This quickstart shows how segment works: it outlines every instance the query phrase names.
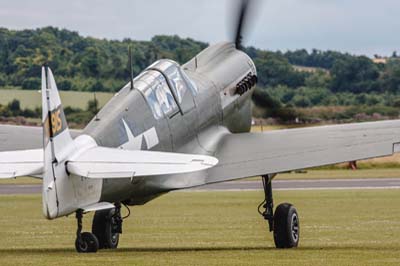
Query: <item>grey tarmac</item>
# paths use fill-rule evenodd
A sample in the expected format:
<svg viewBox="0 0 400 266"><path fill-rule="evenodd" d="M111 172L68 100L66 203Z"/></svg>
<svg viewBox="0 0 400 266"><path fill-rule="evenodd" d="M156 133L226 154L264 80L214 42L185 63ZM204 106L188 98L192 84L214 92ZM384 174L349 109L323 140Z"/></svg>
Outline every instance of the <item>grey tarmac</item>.
<svg viewBox="0 0 400 266"><path fill-rule="evenodd" d="M272 186L274 190L323 190L346 189L400 189L400 178L376 178L372 179L368 178L369 179L323 179L301 180L281 180L277 179L272 181ZM262 182L261 181L236 181L221 183L216 183L194 188L187 190L196 191L245 191L262 190Z"/></svg>
<svg viewBox="0 0 400 266"><path fill-rule="evenodd" d="M273 190L317 190L362 189L400 189L400 178L375 178L373 179L370 178L366 179L326 179L304 180L273 180ZM231 181L233 182L216 183L183 190L181 191L251 191L262 190L262 185L261 181ZM34 194L41 193L41 184L4 184L0 186L0 195L15 194Z"/></svg>

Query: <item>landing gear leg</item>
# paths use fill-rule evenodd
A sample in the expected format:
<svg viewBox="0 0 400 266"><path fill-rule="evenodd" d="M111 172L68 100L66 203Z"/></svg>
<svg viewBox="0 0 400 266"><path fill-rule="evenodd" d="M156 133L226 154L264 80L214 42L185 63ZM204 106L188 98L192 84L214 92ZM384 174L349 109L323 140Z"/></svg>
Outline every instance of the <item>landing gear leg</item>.
<svg viewBox="0 0 400 266"><path fill-rule="evenodd" d="M89 232L83 232L82 234L82 223L83 211L81 210L77 210L76 212L77 226L77 237L75 243L76 250L80 253L84 253L97 252L99 245L97 237L93 234Z"/></svg>
<svg viewBox="0 0 400 266"><path fill-rule="evenodd" d="M290 248L297 247L299 242L300 230L300 224L299 217L297 211L294 206L288 203L283 203L278 205L274 214L273 207L273 202L272 185L271 183L273 176L269 175L263 175L262 178L265 196L265 200L260 204L258 208L261 215L268 221L269 227L269 231L272 232L273 230L274 240L276 248ZM260 210L261 206L265 209L262 213Z"/></svg>
<svg viewBox="0 0 400 266"><path fill-rule="evenodd" d="M272 185L271 183L273 175L264 175L263 174L262 179L264 190L265 200L260 204L259 208L260 210L261 205L264 205L262 206L265 210L263 212L259 211L260 213L264 218L264 219L268 221L269 229L270 232L274 231L273 230L274 213L273 212L273 204Z"/></svg>

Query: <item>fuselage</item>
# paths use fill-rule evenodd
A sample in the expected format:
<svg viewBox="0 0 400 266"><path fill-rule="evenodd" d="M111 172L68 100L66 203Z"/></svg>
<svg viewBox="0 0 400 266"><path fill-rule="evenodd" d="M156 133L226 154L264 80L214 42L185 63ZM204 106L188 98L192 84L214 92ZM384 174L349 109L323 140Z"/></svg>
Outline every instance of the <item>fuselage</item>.
<svg viewBox="0 0 400 266"><path fill-rule="evenodd" d="M209 47L185 64L181 66L170 60L159 60L149 67L133 80L134 89L128 84L117 93L100 111L96 117L88 124L83 133L93 137L99 146L187 153L206 154L212 155L215 151L212 146L217 144L217 139L213 140L206 134L212 134L217 127L219 132L234 133L249 132L251 124L251 99L252 88L256 80L256 70L253 62L246 54L238 50L230 43L223 43ZM130 204L142 204L155 197L171 190L199 185L207 173L198 173L192 175L162 176L126 179L105 179L102 184L101 200L113 202L118 201L124 201Z"/></svg>

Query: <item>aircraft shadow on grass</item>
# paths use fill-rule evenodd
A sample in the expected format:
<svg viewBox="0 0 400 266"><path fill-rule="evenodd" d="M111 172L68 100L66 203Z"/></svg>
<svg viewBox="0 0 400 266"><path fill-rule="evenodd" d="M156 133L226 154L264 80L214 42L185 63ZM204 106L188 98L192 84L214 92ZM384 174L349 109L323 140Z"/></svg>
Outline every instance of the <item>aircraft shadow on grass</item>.
<svg viewBox="0 0 400 266"><path fill-rule="evenodd" d="M210 252L241 251L278 251L275 247L270 246L266 247L262 246L252 247L231 247L228 246L224 247L139 247L112 249L108 249L102 250L102 252L109 253L127 253L132 252L139 253L154 252L158 253L171 252ZM297 248L298 251L328 251L328 252L335 251L352 250L367 251L391 251L397 247L368 246L347 245L338 247L334 246L302 247ZM52 248L54 249L47 248L43 249L27 248L7 249L0 249L0 254L37 254L46 254L69 253L76 253L75 249L69 248Z"/></svg>

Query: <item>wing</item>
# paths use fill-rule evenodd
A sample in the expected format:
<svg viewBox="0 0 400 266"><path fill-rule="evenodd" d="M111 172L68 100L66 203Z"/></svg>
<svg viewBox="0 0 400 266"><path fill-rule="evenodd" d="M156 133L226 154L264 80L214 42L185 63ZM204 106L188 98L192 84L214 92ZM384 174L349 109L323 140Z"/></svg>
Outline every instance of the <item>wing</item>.
<svg viewBox="0 0 400 266"><path fill-rule="evenodd" d="M344 162L391 155L400 150L400 120L363 123L295 129L271 131L264 133L225 134L220 141L214 156L219 160L219 165L207 170L208 174L206 183L218 182L240 178L307 168Z"/></svg>
<svg viewBox="0 0 400 266"><path fill-rule="evenodd" d="M0 125L0 151L18 150L37 149L42 147L42 128L40 127L23 126L5 125Z"/></svg>
<svg viewBox="0 0 400 266"><path fill-rule="evenodd" d="M37 149L42 148L43 142L42 127L25 126L5 125L0 125L0 151L22 150ZM71 130L71 134L74 139L77 136L81 133L79 130Z"/></svg>
<svg viewBox="0 0 400 266"><path fill-rule="evenodd" d="M136 150L125 150L112 148L96 147L88 150L78 157L67 161L67 171L71 173L89 178L131 178L135 176L145 176L162 175L186 173L204 170L217 164L218 160L210 156L173 153Z"/></svg>

